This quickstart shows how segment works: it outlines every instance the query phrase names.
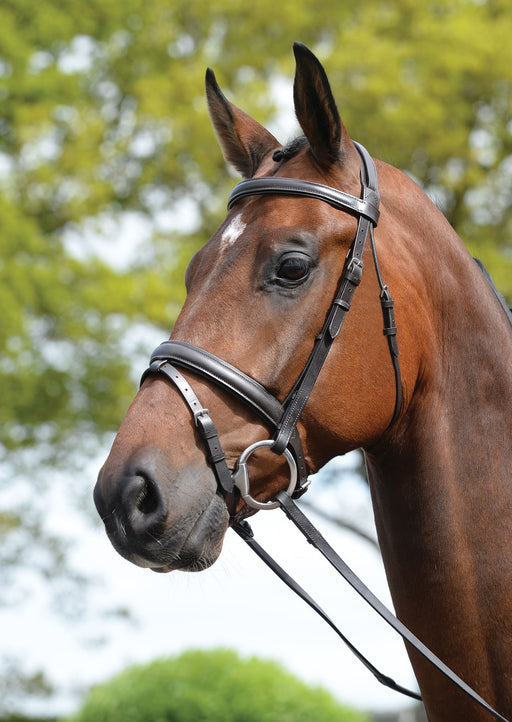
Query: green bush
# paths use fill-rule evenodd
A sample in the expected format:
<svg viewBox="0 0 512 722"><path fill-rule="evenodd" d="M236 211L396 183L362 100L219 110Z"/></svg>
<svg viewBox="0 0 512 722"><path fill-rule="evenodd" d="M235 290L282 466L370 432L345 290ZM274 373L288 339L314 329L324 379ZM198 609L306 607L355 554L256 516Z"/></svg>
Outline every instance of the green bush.
<svg viewBox="0 0 512 722"><path fill-rule="evenodd" d="M189 651L180 656L155 661L147 665L131 667L110 681L93 689L78 712L68 722L363 722L366 718L362 714L343 707L326 690L308 687L275 663L258 659L242 660L231 650Z"/></svg>

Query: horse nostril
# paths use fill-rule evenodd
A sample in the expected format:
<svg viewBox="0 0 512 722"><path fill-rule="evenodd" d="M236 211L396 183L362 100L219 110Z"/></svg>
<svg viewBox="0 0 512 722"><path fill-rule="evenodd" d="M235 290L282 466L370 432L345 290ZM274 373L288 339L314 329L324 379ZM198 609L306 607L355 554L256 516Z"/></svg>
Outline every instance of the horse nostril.
<svg viewBox="0 0 512 722"><path fill-rule="evenodd" d="M145 533L156 533L158 527L165 521L167 514L167 505L165 497L157 484L142 473L138 473L127 482L122 493L122 504L126 517L134 532L138 534Z"/></svg>
<svg viewBox="0 0 512 722"><path fill-rule="evenodd" d="M149 515L154 513L158 508L160 504L160 496L155 489L154 484L146 479L145 482L141 488L135 501L135 504L138 510L144 514Z"/></svg>

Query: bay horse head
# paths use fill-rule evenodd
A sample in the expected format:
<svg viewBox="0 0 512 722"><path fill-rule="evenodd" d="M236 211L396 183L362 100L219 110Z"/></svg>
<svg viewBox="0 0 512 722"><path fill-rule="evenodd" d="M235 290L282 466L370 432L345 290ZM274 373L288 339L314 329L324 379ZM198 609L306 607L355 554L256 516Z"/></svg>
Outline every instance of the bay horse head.
<svg viewBox="0 0 512 722"><path fill-rule="evenodd" d="M394 413L396 397L394 376L388 345L382 333L381 290L376 273L363 277L342 338L322 372L303 409L280 444L286 459L261 444L252 451L252 444L266 441L282 420L282 406L304 369L331 308L348 253L363 219L364 240L378 217L378 193L366 185L363 199L361 173L371 161L354 145L342 123L324 70L310 50L296 43L295 109L304 135L284 147L267 130L228 101L219 88L212 72L207 71L206 86L210 115L226 159L248 179L236 188L225 220L207 244L192 259L186 273L187 299L174 327L170 344L156 353L156 366L165 359L181 369L178 373L214 422L229 472L237 468L242 453L250 447L246 473L250 481L250 499L265 504L298 473L300 484L334 455L375 442L387 430ZM157 570L204 569L217 559L230 520L255 512L238 496L227 504L212 463L206 463L204 444L181 389L160 373L148 373L122 424L95 488L95 501L115 549L134 563ZM230 382L218 385L220 358L239 381L238 393L231 394ZM354 258L352 291L359 281L364 261ZM218 364L206 377L198 362L211 359ZM313 193L324 189L332 196L318 200ZM285 178L289 186L281 190L276 184ZM247 184L260 182L261 187L247 188Z"/></svg>
<svg viewBox="0 0 512 722"><path fill-rule="evenodd" d="M158 571L205 569L217 560L227 528L259 509L272 507L277 493L303 494L309 476L333 457L356 448L364 448L380 546L397 615L464 679L498 708L512 716L512 680L508 666L512 649L511 553L512 504L510 419L512 415L512 336L509 322L493 290L449 223L413 180L382 161L373 161L365 149L351 140L341 120L324 68L308 49L296 43L295 112L304 135L284 146L266 129L226 99L210 70L205 81L210 115L226 160L245 176L230 195L227 216L215 234L193 258L186 272L187 298L169 339L155 350L138 392L124 419L96 484L94 499L113 546L132 563ZM433 672L423 658L410 652L430 720L489 719Z"/></svg>

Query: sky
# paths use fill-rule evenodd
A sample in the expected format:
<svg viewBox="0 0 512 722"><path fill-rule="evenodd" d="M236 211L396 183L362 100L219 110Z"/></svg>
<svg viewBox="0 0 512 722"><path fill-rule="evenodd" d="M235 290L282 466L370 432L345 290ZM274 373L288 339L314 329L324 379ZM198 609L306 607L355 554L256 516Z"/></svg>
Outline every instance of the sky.
<svg viewBox="0 0 512 722"><path fill-rule="evenodd" d="M57 476L45 500L47 529L74 540L69 552L72 569L96 579L91 589L84 589L85 622L52 613L49 586L27 579L27 594L21 604L0 609L3 653L23 660L27 671L42 668L62 692L47 703L24 703L24 710L34 713L67 714L75 709L86 690L133 663L143 663L162 656L176 655L188 649L232 648L244 657L255 656L275 660L307 683L323 686L342 701L366 710L395 710L411 704L411 700L381 686L316 614L287 588L232 531L228 531L221 557L210 569L199 573L174 572L162 575L133 566L114 552L100 523L89 523L94 517L92 490L96 473L103 459L98 456L83 470L90 488L80 512L73 506L72 495L64 493L71 479ZM305 541L280 510L260 511L250 522L260 543L313 595L353 644L381 671L413 690L417 687L401 640ZM370 543L312 515L312 519L348 564L387 605L391 604L380 556ZM324 508L356 515L366 526L372 519L368 488L353 475L343 483L344 497L314 481L307 495ZM350 456L331 462L350 475L355 459ZM119 607L126 607L134 619L130 622L107 611Z"/></svg>

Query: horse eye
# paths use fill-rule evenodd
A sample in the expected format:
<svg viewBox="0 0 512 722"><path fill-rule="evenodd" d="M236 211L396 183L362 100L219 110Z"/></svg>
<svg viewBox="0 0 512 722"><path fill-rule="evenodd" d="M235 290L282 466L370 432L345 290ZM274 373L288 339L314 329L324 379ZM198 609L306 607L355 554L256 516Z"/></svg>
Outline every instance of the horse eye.
<svg viewBox="0 0 512 722"><path fill-rule="evenodd" d="M310 264L308 259L302 256L292 255L294 256L287 256L283 259L281 261L277 270L277 278L285 281L296 282L303 280L308 276L310 269Z"/></svg>

